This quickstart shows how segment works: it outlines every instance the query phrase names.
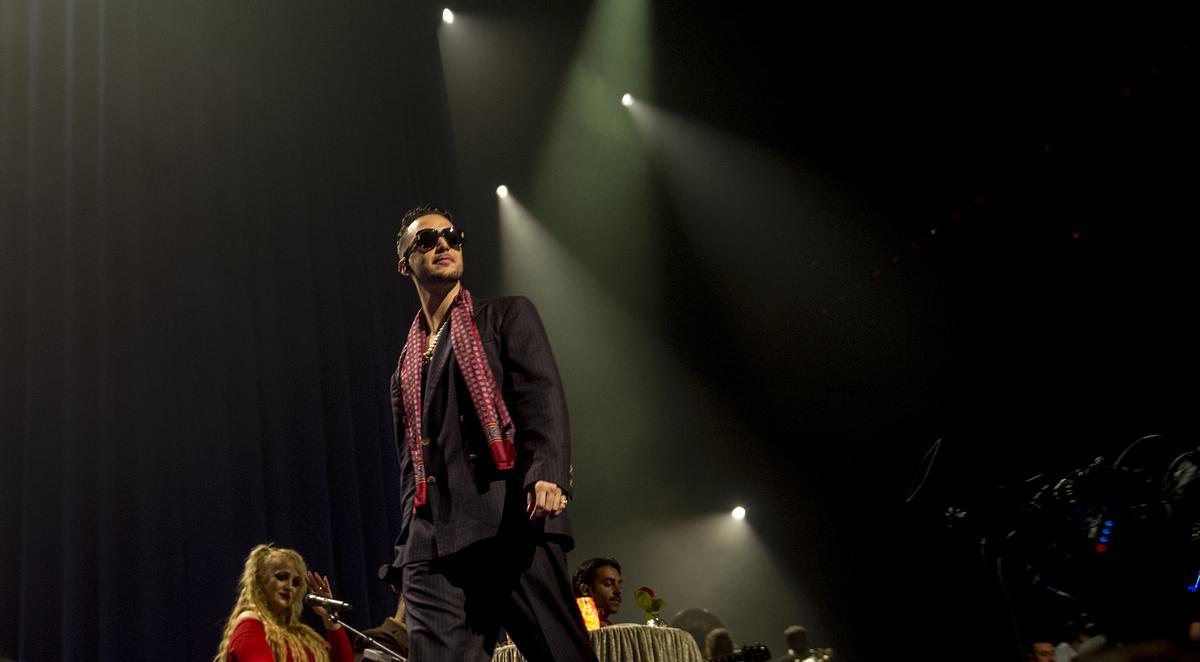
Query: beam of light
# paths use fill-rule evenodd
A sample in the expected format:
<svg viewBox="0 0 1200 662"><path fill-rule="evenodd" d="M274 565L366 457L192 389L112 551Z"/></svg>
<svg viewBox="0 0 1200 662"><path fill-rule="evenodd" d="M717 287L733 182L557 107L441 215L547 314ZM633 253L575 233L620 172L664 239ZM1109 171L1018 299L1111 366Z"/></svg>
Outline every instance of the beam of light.
<svg viewBox="0 0 1200 662"><path fill-rule="evenodd" d="M746 515L746 510L743 506L738 506L733 508L731 512L731 516L734 520L741 521L745 519Z"/></svg>
<svg viewBox="0 0 1200 662"><path fill-rule="evenodd" d="M477 172L474 165L479 161L478 149L499 149L494 141L500 134L498 122L503 121L508 110L500 105L512 96L501 73L509 46L494 28L494 21L472 14L455 17L450 9L446 11L456 21L452 24L444 20L438 31L438 44L446 88L458 171L465 181L495 181L496 175ZM485 99L496 100L492 103L484 103Z"/></svg>
<svg viewBox="0 0 1200 662"><path fill-rule="evenodd" d="M681 443L705 443L706 439L743 438L748 445L763 442L744 438L750 425L689 366L676 359L671 347L580 261L512 194L498 200L503 277L510 291L531 295L544 321L562 377L572 424L572 456L580 498L573 502L572 520L578 556L616 556L627 570L626 584L670 587L671 610L701 605L720 610L727 623L752 622L754 615L741 616L720 594L725 590L741 604L781 604L780 622L737 630L759 641L773 638L796 619L810 623L786 577L750 532L748 522L736 522L726 513L704 517L702 522L680 527L663 526L664 513L695 511L698 505L697 483L709 484L733 462L754 462L730 444L719 445L698 462L680 462ZM687 572L678 572L678 562L694 542L712 557L692 556L686 562ZM658 467L670 464L678 468L678 480L663 480ZM705 416L679 417L671 412L704 411ZM695 578L721 575L699 588ZM762 591L756 601L748 593Z"/></svg>
<svg viewBox="0 0 1200 662"><path fill-rule="evenodd" d="M569 399L574 434L573 447L586 452L603 449L640 456L659 434L653 404L662 388L655 377L662 374L663 354L658 351L658 343L617 299L511 194L498 200L504 290L528 295L537 305L551 339ZM601 431L609 427L605 420L619 412L626 432L622 439L609 438ZM586 466L581 457L575 464Z"/></svg>
<svg viewBox="0 0 1200 662"><path fill-rule="evenodd" d="M745 435L745 424L738 413L718 399L693 369L677 360L667 343L551 234L511 191L507 198L498 198L502 265L506 290L528 295L536 303L552 342L567 394L572 423L574 464L600 472L621 471L621 481L589 481L593 503L630 503L629 485L656 480L652 467L669 460L678 449L669 440L692 438L727 438ZM655 492L660 503L688 507L694 496L687 481L668 481ZM715 420L678 420L664 411L707 411ZM612 422L621 421L621 435L611 435ZM595 529L607 529L599 511ZM713 455L715 466L727 459Z"/></svg>
<svg viewBox="0 0 1200 662"><path fill-rule="evenodd" d="M650 88L651 68L651 8L648 0L603 0L594 3L538 157L528 201L529 206L555 235L577 252L578 258L594 270L618 296L642 303L652 299L658 279L652 254L657 251L655 241L615 242L615 236L643 235L655 227L654 185L646 150L624 108L612 102L624 93L639 93ZM620 262L622 269L609 268Z"/></svg>
<svg viewBox="0 0 1200 662"><path fill-rule="evenodd" d="M455 16L452 10L448 8L445 8L442 13L442 19L445 24L454 24Z"/></svg>
<svg viewBox="0 0 1200 662"><path fill-rule="evenodd" d="M643 100L630 109L631 118L648 147L671 201L695 230L685 236L701 254L718 254L726 249L731 224L760 219L776 230L776 235L794 238L790 260L762 264L754 270L726 274L761 278L760 268L766 268L769 280L794 276L795 262L806 263L810 257L827 258L830 249L840 248L837 226L847 220L831 180L754 144L733 137L660 108ZM718 264L712 263L719 271L728 272Z"/></svg>
<svg viewBox="0 0 1200 662"><path fill-rule="evenodd" d="M735 327L744 346L752 349L768 374L783 367L777 357L794 350L797 342L823 342L824 324L792 324L794 335L768 337L760 329L778 326L782 309L808 320L819 319L825 310L869 306L872 293L857 287L878 259L861 238L869 231L865 225L875 214L862 199L831 178L766 149L682 117L641 99L628 112L649 150L666 196L686 229L677 236L700 258L696 263L709 269L709 277L726 285L714 290L715 306L746 320ZM762 228L749 233L745 244L731 245L730 238L745 228ZM863 327L838 336L836 343L849 343ZM753 305L755 301L787 302L787 306ZM753 299L743 296L747 292L758 293Z"/></svg>
<svg viewBox="0 0 1200 662"><path fill-rule="evenodd" d="M500 182L513 182L510 188L526 190L538 146L550 115L558 85L547 85L547 78L560 79L566 66L562 56L551 58L546 54L565 51L578 31L578 26L544 38L539 37L555 18L539 18L486 10L456 15L454 25L439 24L437 38L448 102L454 158L445 160L446 176L429 175L435 179L455 180L464 193L455 210L465 218L477 218L486 213L492 223L493 198L486 195ZM487 239L487 235L477 233L474 240Z"/></svg>
<svg viewBox="0 0 1200 662"><path fill-rule="evenodd" d="M507 186L503 185L499 185L496 190L497 197L503 198L508 197L509 193Z"/></svg>
<svg viewBox="0 0 1200 662"><path fill-rule="evenodd" d="M627 534L618 539L606 539L597 546L577 546L577 558L600 556L615 558L622 564L622 583L628 587L647 585L667 600L668 606L662 615L666 620L687 608L709 609L742 641L775 642L784 628L794 623L803 623L812 631L827 631L823 612L801 580L803 568L788 568L772 555L749 521L733 521L729 514L719 512L695 517L639 522L628 526ZM617 618L622 622L635 622L640 614L628 614L623 607Z"/></svg>
<svg viewBox="0 0 1200 662"><path fill-rule="evenodd" d="M622 96L621 101L622 105L628 108L632 106L634 102L634 99L632 95L628 93L626 93Z"/></svg>

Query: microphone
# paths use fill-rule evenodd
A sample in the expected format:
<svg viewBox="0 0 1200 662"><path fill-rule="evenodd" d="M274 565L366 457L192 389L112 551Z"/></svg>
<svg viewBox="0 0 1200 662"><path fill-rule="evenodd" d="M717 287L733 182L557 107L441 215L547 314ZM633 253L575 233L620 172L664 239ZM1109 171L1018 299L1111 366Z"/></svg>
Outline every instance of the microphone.
<svg viewBox="0 0 1200 662"><path fill-rule="evenodd" d="M352 607L349 603L338 600L317 595L313 593L306 593L303 599L304 605L323 607L330 610L337 611L351 611Z"/></svg>

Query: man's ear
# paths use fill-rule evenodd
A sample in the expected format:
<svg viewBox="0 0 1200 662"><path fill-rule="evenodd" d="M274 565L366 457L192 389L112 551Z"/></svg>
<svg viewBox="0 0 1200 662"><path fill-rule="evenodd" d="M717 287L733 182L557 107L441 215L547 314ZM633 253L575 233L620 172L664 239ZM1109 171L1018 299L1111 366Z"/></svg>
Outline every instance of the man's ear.
<svg viewBox="0 0 1200 662"><path fill-rule="evenodd" d="M402 258L398 261L398 267L397 269L400 274L406 276L410 275L408 268L407 260Z"/></svg>
<svg viewBox="0 0 1200 662"><path fill-rule="evenodd" d="M586 584L579 584L579 591L581 595L586 597L590 595L590 587Z"/></svg>

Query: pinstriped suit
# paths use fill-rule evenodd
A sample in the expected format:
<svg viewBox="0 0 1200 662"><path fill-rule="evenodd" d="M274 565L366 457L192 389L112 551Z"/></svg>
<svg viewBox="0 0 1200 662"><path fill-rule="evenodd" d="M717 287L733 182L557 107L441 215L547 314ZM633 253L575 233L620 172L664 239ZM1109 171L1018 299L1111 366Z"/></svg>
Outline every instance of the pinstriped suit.
<svg viewBox="0 0 1200 662"><path fill-rule="evenodd" d="M526 488L540 479L556 483L566 492L569 486L569 432L565 399L549 343L534 305L522 296L475 301L475 321L487 359L514 421L517 468L501 473L493 465L479 421L448 340L438 344L422 382L423 452L427 478L428 503L413 514L414 487L412 459L404 439L404 410L400 395L399 370L392 378L392 400L403 487L403 516L394 565L402 567L413 662L488 660L502 624L529 660L595 660L571 595L565 554L573 544L567 516L530 522L525 509Z"/></svg>

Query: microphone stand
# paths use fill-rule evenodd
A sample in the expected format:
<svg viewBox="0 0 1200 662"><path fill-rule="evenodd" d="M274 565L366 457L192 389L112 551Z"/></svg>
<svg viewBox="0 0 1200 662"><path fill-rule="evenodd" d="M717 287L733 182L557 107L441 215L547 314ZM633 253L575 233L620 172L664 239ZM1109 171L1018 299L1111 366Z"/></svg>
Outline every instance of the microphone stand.
<svg viewBox="0 0 1200 662"><path fill-rule="evenodd" d="M396 662L408 662L407 658L402 656L397 653L368 635L354 628L341 620L337 612L329 609L330 620L334 623L340 624L349 631L366 641L368 646L379 650L387 655Z"/></svg>

